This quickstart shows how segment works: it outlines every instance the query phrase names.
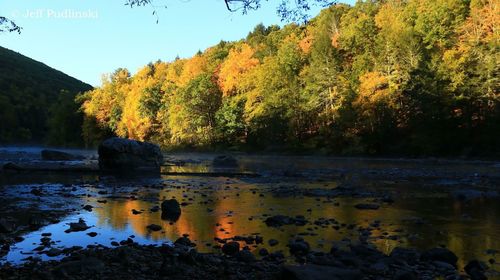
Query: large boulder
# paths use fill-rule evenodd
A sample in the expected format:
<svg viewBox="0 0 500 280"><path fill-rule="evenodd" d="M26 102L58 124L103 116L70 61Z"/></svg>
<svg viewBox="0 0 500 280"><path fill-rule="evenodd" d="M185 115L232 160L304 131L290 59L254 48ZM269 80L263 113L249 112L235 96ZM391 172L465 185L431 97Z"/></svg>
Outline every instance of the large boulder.
<svg viewBox="0 0 500 280"><path fill-rule="evenodd" d="M150 143L114 137L106 140L101 143L98 148L99 160L99 168L103 171L131 171L135 170L148 171L154 171L159 172L161 164L163 163L163 156L160 149L157 145Z"/></svg>
<svg viewBox="0 0 500 280"><path fill-rule="evenodd" d="M75 155L68 153L60 151L54 150L47 150L47 149L41 151L41 156L42 160L55 161L68 161L79 160L83 160L86 158L83 156L79 155Z"/></svg>

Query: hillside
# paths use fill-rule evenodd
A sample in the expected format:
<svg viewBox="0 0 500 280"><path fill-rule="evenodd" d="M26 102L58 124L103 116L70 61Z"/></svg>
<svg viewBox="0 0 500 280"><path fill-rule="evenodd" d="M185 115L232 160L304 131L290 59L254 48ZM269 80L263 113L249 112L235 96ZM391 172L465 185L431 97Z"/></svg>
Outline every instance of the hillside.
<svg viewBox="0 0 500 280"><path fill-rule="evenodd" d="M76 145L80 143L82 117L78 112L78 106L74 101L76 94L92 89L91 86L46 65L6 48L0 47L0 119L2 123L0 127L0 143L37 143L48 142L59 145Z"/></svg>

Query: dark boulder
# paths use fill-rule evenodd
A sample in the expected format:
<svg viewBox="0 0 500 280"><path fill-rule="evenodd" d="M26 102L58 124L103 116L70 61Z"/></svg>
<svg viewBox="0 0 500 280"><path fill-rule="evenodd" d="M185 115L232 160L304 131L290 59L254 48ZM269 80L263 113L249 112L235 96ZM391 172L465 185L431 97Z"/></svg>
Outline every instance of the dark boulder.
<svg viewBox="0 0 500 280"><path fill-rule="evenodd" d="M236 257L238 261L248 263L255 262L256 260L255 256L248 250L240 250L236 255Z"/></svg>
<svg viewBox="0 0 500 280"><path fill-rule="evenodd" d="M262 256L267 256L269 255L269 251L265 248L261 248L258 252L259 255Z"/></svg>
<svg viewBox="0 0 500 280"><path fill-rule="evenodd" d="M79 155L75 155L68 153L60 151L54 150L42 150L41 152L41 156L42 160L53 161L65 161L84 160L85 158L86 157Z"/></svg>
<svg viewBox="0 0 500 280"><path fill-rule="evenodd" d="M54 257L58 256L62 254L62 250L55 248L51 248L50 250L46 251L45 250L45 254L49 257Z"/></svg>
<svg viewBox="0 0 500 280"><path fill-rule="evenodd" d="M310 250L310 245L305 241L301 239L296 239L295 241L291 241L288 245L290 252L291 255L302 256L307 254Z"/></svg>
<svg viewBox="0 0 500 280"><path fill-rule="evenodd" d="M283 215L277 215L269 217L263 222L268 226L273 227L278 227L286 225L293 225L291 224L303 225L308 222L305 220L306 219L301 217L297 218L290 217Z"/></svg>
<svg viewBox="0 0 500 280"><path fill-rule="evenodd" d="M413 249L398 247L396 247L391 251L390 256L393 260L400 262L403 261L407 263L412 265L416 264L420 257L420 254L417 250Z"/></svg>
<svg viewBox="0 0 500 280"><path fill-rule="evenodd" d="M487 265L477 260L471 260L464 268L464 269L469 276L470 276L472 280L484 280L489 279L485 276L484 272L488 269Z"/></svg>
<svg viewBox="0 0 500 280"><path fill-rule="evenodd" d="M222 250L223 253L230 256L237 254L239 251L240 247L239 243L235 241L231 241L223 245L221 250Z"/></svg>
<svg viewBox="0 0 500 280"><path fill-rule="evenodd" d="M439 261L447 263L452 265L456 267L456 264L458 260L458 258L454 253L449 250L445 248L433 248L422 253L421 258L421 260L426 261Z"/></svg>
<svg viewBox="0 0 500 280"><path fill-rule="evenodd" d="M163 228L159 225L153 224L151 224L146 227L146 228L152 231L159 231Z"/></svg>
<svg viewBox="0 0 500 280"><path fill-rule="evenodd" d="M169 199L171 200L166 200L162 202L161 207L162 214L161 215L162 219L172 221L177 221L179 218L181 214L181 210L180 205L176 199Z"/></svg>
<svg viewBox="0 0 500 280"><path fill-rule="evenodd" d="M233 157L229 155L222 155L214 158L212 163L214 167L224 167L228 168L233 167L238 167L239 165L237 160Z"/></svg>
<svg viewBox="0 0 500 280"><path fill-rule="evenodd" d="M269 241L268 239L268 244L272 247L278 245L279 243L279 241L275 239L270 239Z"/></svg>
<svg viewBox="0 0 500 280"><path fill-rule="evenodd" d="M150 171L159 172L161 164L163 163L163 156L160 149L157 145L150 143L114 137L106 140L100 144L98 149L99 159L99 168L103 171Z"/></svg>
<svg viewBox="0 0 500 280"><path fill-rule="evenodd" d="M191 241L187 236L184 236L179 238L173 243L176 245L180 245L188 247L194 247L197 245Z"/></svg>

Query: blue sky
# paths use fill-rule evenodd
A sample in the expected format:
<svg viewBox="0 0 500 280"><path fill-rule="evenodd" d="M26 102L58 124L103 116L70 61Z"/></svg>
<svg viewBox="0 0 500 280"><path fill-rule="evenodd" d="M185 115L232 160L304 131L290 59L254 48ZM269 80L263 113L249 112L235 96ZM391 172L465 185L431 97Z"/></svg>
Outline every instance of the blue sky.
<svg viewBox="0 0 500 280"><path fill-rule="evenodd" d="M152 15L154 7L131 8L124 5L124 0L0 0L0 15L10 18L23 28L21 35L14 33L0 35L0 45L42 62L94 86L99 86L102 73L108 73L120 67L127 68L133 73L149 62L158 60L171 61L177 56L188 57L223 40L229 41L242 39L260 22L266 25L282 24L274 9L279 0L272 0L268 3L264 2L262 8L242 16L240 12L232 13L226 10L224 0L156 0L156 4L166 4L168 8L156 7L157 16ZM318 8L312 13L318 13ZM344 1L352 4L353 1Z"/></svg>

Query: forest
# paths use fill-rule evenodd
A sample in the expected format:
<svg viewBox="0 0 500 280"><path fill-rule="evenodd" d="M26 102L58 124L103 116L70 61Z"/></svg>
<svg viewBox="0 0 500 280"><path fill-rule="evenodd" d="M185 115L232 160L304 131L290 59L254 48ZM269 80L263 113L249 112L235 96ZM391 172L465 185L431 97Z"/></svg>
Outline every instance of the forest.
<svg viewBox="0 0 500 280"><path fill-rule="evenodd" d="M78 93L90 90L91 86L71 77L44 64L2 47L0 47L0 121L0 144L9 144L46 143L51 145L72 146L81 146L83 143L81 139L82 130L80 128L82 123L83 115L79 109L79 103L75 102L75 98Z"/></svg>
<svg viewBox="0 0 500 280"><path fill-rule="evenodd" d="M282 27L258 25L244 39L234 42L223 41L188 58L165 62L160 61L149 63L133 75L126 69L119 69L104 77L101 86L77 97L85 117L83 124L83 138L87 146L94 146L103 138L113 134L123 137L157 143L166 149L194 149L199 150L226 149L281 152L310 151L327 154L349 155L362 154L395 155L490 156L499 155L500 121L500 100L498 71L500 15L498 1L490 0L452 1L448 0L411 0L407 1L358 1L355 5L337 4L323 10L318 16L303 24L292 23Z"/></svg>

